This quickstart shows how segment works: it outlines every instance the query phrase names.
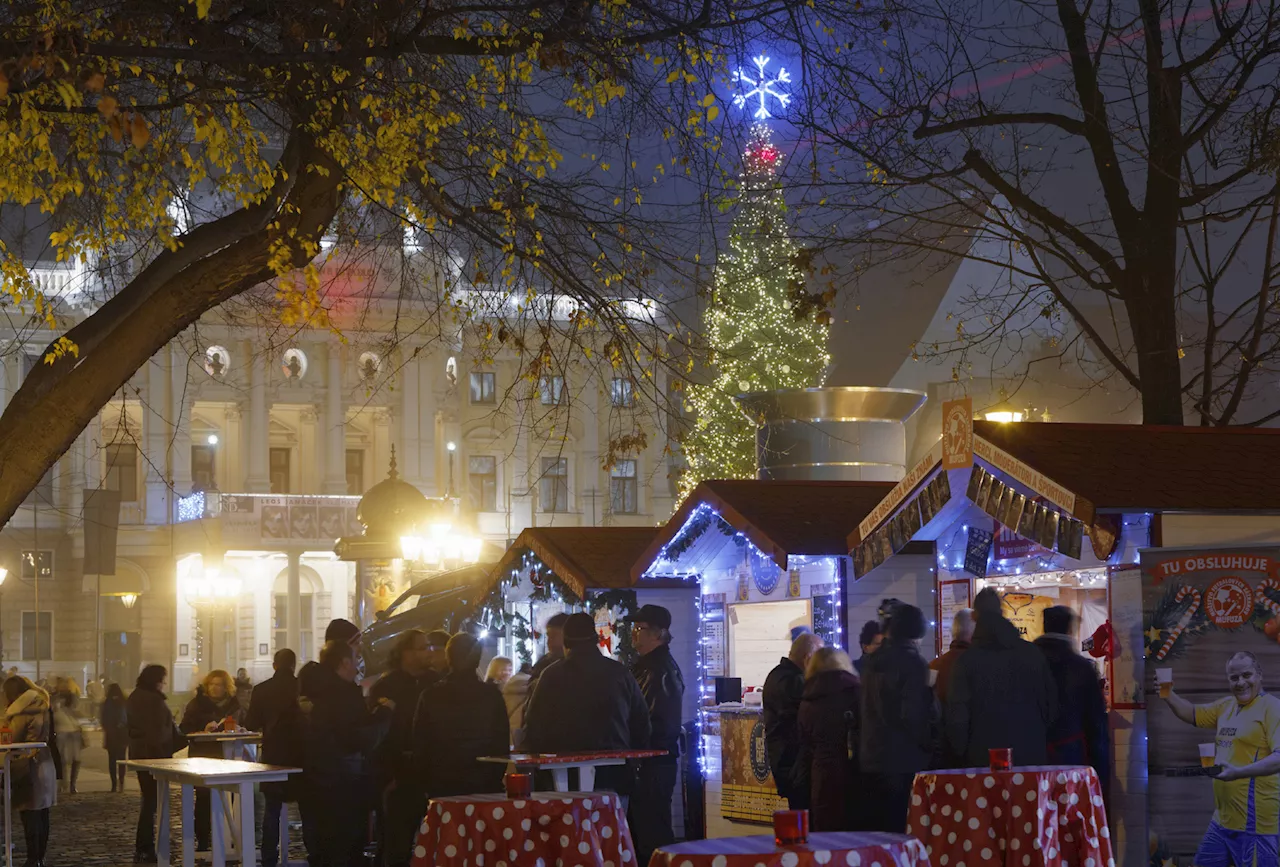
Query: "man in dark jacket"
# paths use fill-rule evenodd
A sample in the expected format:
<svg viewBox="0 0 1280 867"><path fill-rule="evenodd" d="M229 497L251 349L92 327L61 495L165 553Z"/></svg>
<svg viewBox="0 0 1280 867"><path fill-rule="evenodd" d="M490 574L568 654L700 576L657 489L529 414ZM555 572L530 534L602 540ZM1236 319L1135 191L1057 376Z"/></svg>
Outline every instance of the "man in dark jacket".
<svg viewBox="0 0 1280 867"><path fill-rule="evenodd" d="M917 642L926 634L924 616L916 606L900 603L893 608L886 627L886 638L880 649L867 660L862 677L860 748L861 767L866 779L868 816L872 830L899 833L905 830L912 782L916 773L928 768L933 757L936 722L935 702L929 685L928 665L918 651Z"/></svg>
<svg viewBox="0 0 1280 867"><path fill-rule="evenodd" d="M564 626L565 658L545 669L531 695L525 721L527 749L532 752L556 753L634 749L649 749L651 734L648 708L633 676L624 666L600 654L594 621L590 615L578 613L568 616ZM630 794L629 775L625 766L605 766L598 769L595 788Z"/></svg>
<svg viewBox="0 0 1280 867"><path fill-rule="evenodd" d="M360 628L350 621L345 619L338 618L330 621L326 628L324 639L325 644L336 641L348 644L352 647L357 655L357 670L360 666L359 652L362 634ZM308 694L308 687L312 677L318 673L319 665L317 661L313 660L304 664L298 673L299 687L299 693L304 696Z"/></svg>
<svg viewBox="0 0 1280 867"><path fill-rule="evenodd" d="M670 650L672 618L669 609L655 605L644 605L632 618L632 642L640 656L632 670L648 708L651 731L650 747L667 751L668 755L644 760L640 763L636 792L629 805L629 821L636 847L637 864L647 865L653 850L675 842L672 820L672 798L678 775L679 738L682 728L682 707L684 684L681 671Z"/></svg>
<svg viewBox="0 0 1280 867"><path fill-rule="evenodd" d="M280 649L273 657L274 676L254 688L244 724L246 728L263 733L261 761L268 764L295 766L302 756L297 749L298 697L298 682L295 675L296 655L292 649ZM265 803L262 830L262 867L275 867L279 862L280 821L285 802L295 796L287 783L263 783L262 787Z"/></svg>
<svg viewBox="0 0 1280 867"><path fill-rule="evenodd" d="M450 670L440 681L424 690L417 706L411 740L414 765L425 784L427 796L432 798L501 791L504 765L477 761L482 756L506 755L509 750L509 724L504 701L496 685L481 681L478 672L482 651L479 641L471 635L459 632L450 638L446 651ZM423 802L416 821L407 829L406 852L411 849L416 828L425 810Z"/></svg>
<svg viewBox="0 0 1280 867"><path fill-rule="evenodd" d="M399 636L390 653L391 669L381 676L369 692L373 702L386 697L395 705L391 731L380 747L377 758L377 783L381 798L381 837L382 863L391 867L409 864L413 842L413 831L420 825L424 806L420 783L413 771L411 758L413 747L411 739L415 711L424 688L439 681L440 676L430 665L432 650L427 634L420 630L410 629Z"/></svg>
<svg viewBox="0 0 1280 867"><path fill-rule="evenodd" d="M811 657L823 644L822 639L808 632L797 637L793 642L788 656L783 658L766 677L763 689L763 721L767 755L779 797L787 799L792 809L803 809L808 807L808 787L793 785L794 770L800 751L800 744L797 718L804 691L805 669Z"/></svg>
<svg viewBox="0 0 1280 867"><path fill-rule="evenodd" d="M1044 655L1020 635L1018 629L1002 615L1000 595L990 587L976 595L974 609L977 622L971 647L960 657L953 668L945 716L949 749L970 767L988 767L990 748L1010 748L1015 765L1047 764L1047 729L1056 714L1056 686Z"/></svg>
<svg viewBox="0 0 1280 867"><path fill-rule="evenodd" d="M355 682L358 671L355 651L349 642L329 641L322 649L318 666L306 685L307 692L303 706L308 713L305 772L300 801L310 867L348 867L360 858L373 791L372 757L392 726L394 706L388 699L381 699L372 711L368 710L359 686Z"/></svg>
<svg viewBox="0 0 1280 867"><path fill-rule="evenodd" d="M1110 768L1109 731L1106 706L1098 673L1094 665L1076 651L1078 619L1072 610L1064 606L1052 606L1043 612L1044 634L1033 643L1044 654L1057 687L1057 714L1048 731L1048 764L1090 765L1094 768L1105 791L1109 789Z"/></svg>

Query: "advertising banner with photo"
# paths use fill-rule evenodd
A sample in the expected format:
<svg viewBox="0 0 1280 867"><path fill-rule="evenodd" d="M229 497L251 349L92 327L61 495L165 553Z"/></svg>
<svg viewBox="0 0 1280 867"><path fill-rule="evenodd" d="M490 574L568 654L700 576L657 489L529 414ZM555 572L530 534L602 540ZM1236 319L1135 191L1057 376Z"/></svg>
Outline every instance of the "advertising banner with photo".
<svg viewBox="0 0 1280 867"><path fill-rule="evenodd" d="M360 536L362 529L355 515L360 498L347 496L253 495L222 495L224 539L229 545L254 548L283 543L294 544L316 541L318 548L328 549L342 536Z"/></svg>
<svg viewBox="0 0 1280 867"><path fill-rule="evenodd" d="M1148 811L1152 865L1275 865L1280 847L1280 698L1272 692L1280 687L1280 546L1240 547L1213 549L1153 549L1141 551L1145 698L1148 730Z"/></svg>

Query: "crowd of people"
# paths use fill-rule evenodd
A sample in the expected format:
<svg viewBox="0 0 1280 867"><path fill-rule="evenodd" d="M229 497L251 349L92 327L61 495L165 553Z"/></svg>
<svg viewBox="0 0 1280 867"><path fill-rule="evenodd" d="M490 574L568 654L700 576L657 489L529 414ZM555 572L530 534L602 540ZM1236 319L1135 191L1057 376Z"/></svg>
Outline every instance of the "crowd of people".
<svg viewBox="0 0 1280 867"><path fill-rule="evenodd" d="M1078 652L1078 621L1072 609L1056 605L1043 612L1044 635L1029 643L1003 614L999 593L989 588L978 593L973 606L954 615L951 647L930 663L918 649L927 625L920 609L891 600L882 607L880 620L868 622L860 632L861 657L856 661L811 633L801 634L765 681L763 703L766 748L778 793L795 809L809 809L811 828L820 831L850 830L905 831L912 782L917 773L934 768L987 767L990 750L1009 748L1018 765L1076 764L1093 766L1106 792L1110 772L1107 712L1097 669Z"/></svg>
<svg viewBox="0 0 1280 867"><path fill-rule="evenodd" d="M669 650L671 615L664 607L644 606L632 620L632 637L640 661L630 670L600 652L594 620L587 614L557 614L546 626L548 653L520 672L507 658L495 658L481 676L482 643L470 633L406 631L393 647L390 670L364 689L359 681L360 630L346 619L330 622L319 658L296 671L297 656L287 648L274 654L274 676L253 687L251 700L243 701L244 686L224 671L209 671L177 721L165 694L167 671L160 665L145 666L126 702L117 687L105 692L100 712L109 751L126 746L130 758L168 758L186 745L188 735L234 724L263 733L261 761L304 769L288 782L263 786L262 864L278 867L280 815L288 802L297 802L311 867L352 867L368 863L366 853L376 845L378 862L389 867L407 866L429 797L502 791L503 764L477 761L482 756L506 755L514 749L535 752L660 749L668 755L627 766L601 768L594 787L625 795L641 864L653 849L673 841L672 808L681 733L682 674ZM135 842L135 863L155 863L156 782L140 772L142 802ZM196 791L196 848L208 849L211 834L208 792Z"/></svg>

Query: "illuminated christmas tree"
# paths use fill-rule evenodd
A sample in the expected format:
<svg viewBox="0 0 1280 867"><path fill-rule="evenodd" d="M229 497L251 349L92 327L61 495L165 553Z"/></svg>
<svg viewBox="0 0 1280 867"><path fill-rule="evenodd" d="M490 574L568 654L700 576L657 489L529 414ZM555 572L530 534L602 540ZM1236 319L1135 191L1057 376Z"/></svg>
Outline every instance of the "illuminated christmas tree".
<svg viewBox="0 0 1280 867"><path fill-rule="evenodd" d="M731 230L727 254L720 257L714 276L713 294L704 316L705 336L712 351L709 380L689 388L688 403L697 416L683 443L688 468L681 480L681 496L687 495L701 480L715 478L753 478L756 471L755 426L743 413L733 397L742 393L820 386L829 361L827 346L829 323L825 312L796 307L806 277L796 263L798 249L788 234L785 203L777 176L780 153L772 143L768 126L757 122L752 128L743 159L741 192Z"/></svg>

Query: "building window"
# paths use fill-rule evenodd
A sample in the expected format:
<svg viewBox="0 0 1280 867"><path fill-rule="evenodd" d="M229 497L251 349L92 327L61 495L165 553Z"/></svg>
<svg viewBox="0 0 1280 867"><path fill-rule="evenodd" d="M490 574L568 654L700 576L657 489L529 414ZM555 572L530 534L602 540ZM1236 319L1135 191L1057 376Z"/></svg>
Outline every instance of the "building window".
<svg viewBox="0 0 1280 867"><path fill-rule="evenodd" d="M542 472L540 483L540 493L541 511L546 512L567 512L569 496L568 461L567 457L552 457L541 459Z"/></svg>
<svg viewBox="0 0 1280 867"><path fill-rule="evenodd" d="M611 512L615 514L637 514L637 465L634 459L618 460L610 470L610 486Z"/></svg>
<svg viewBox="0 0 1280 867"><path fill-rule="evenodd" d="M496 381L494 372L471 372L470 377L470 403L475 404L496 404Z"/></svg>
<svg viewBox="0 0 1280 867"><path fill-rule="evenodd" d="M120 502L125 503L137 503L139 498L138 483L138 447L130 442L123 444L110 444L106 446L106 471L103 488L120 492Z"/></svg>
<svg viewBox="0 0 1280 867"><path fill-rule="evenodd" d="M476 455L468 457L468 487L471 506L474 510L488 512L497 511L497 484L496 457L489 455Z"/></svg>
<svg viewBox="0 0 1280 867"><path fill-rule="evenodd" d="M53 613L49 611L22 611L21 640L22 660L52 660L53 634Z"/></svg>
<svg viewBox="0 0 1280 867"><path fill-rule="evenodd" d="M610 396L611 405L615 407L633 407L635 402L634 391L634 383L628 378L615 378L611 381Z"/></svg>
<svg viewBox="0 0 1280 867"><path fill-rule="evenodd" d="M564 380L563 376L543 377L540 383L540 400L542 405L559 405L563 402Z"/></svg>
<svg viewBox="0 0 1280 867"><path fill-rule="evenodd" d="M290 482L291 448L269 448L269 457L270 492L274 494L290 494Z"/></svg>
<svg viewBox="0 0 1280 867"><path fill-rule="evenodd" d="M191 449L192 491L212 491L217 490L216 479L216 447L211 445L193 445Z"/></svg>
<svg viewBox="0 0 1280 867"><path fill-rule="evenodd" d="M50 468L36 485L23 500L24 505L46 508L52 506L54 498L53 482L54 468Z"/></svg>
<svg viewBox="0 0 1280 867"><path fill-rule="evenodd" d="M37 576L37 561L39 565L39 579L44 580L53 579L54 552L46 549L37 551L33 550L23 550L21 556L21 576L24 581L34 580Z"/></svg>
<svg viewBox="0 0 1280 867"><path fill-rule="evenodd" d="M363 495L365 489L364 472L364 463L365 451L361 449L346 449L345 456L347 495L358 496Z"/></svg>
<svg viewBox="0 0 1280 867"><path fill-rule="evenodd" d="M301 615L299 637L301 646L297 648L289 648L288 639L288 594L276 594L274 598L274 616L273 620L274 642L274 651L288 648L294 650L300 663L310 660L314 641L313 625L314 621L313 593L301 593L299 598Z"/></svg>

